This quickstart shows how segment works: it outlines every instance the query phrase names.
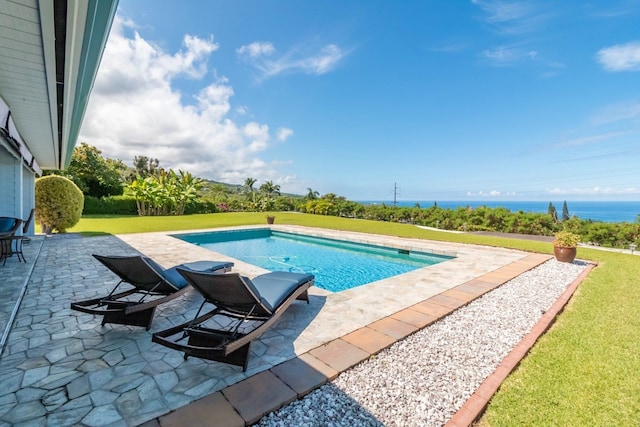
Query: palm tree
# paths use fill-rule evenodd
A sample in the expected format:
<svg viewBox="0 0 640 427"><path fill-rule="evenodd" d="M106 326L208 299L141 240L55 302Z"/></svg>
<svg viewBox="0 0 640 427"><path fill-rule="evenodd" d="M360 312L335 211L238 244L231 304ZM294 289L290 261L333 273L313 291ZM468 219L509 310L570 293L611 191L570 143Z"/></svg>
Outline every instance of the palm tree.
<svg viewBox="0 0 640 427"><path fill-rule="evenodd" d="M253 184L254 185L255 184L257 180L256 179L251 177L247 177L244 183L243 188L247 196L247 200L255 201Z"/></svg>
<svg viewBox="0 0 640 427"><path fill-rule="evenodd" d="M280 185L275 184L271 181L267 181L260 186L259 190L261 195L259 198L259 210L264 211L273 210L275 206L275 197L280 195Z"/></svg>
<svg viewBox="0 0 640 427"><path fill-rule="evenodd" d="M209 190L209 194L211 198L218 202L218 201L223 202L228 199L229 189L224 184L218 183L211 186Z"/></svg>
<svg viewBox="0 0 640 427"><path fill-rule="evenodd" d="M245 191L252 193L254 190L253 185L258 181L254 178L249 177L245 179L244 185Z"/></svg>
<svg viewBox="0 0 640 427"><path fill-rule="evenodd" d="M280 185L276 184L275 184L271 181L266 181L265 183L260 186L260 191L264 193L270 198L281 195L280 194Z"/></svg>
<svg viewBox="0 0 640 427"><path fill-rule="evenodd" d="M308 192L306 196L307 200L313 200L317 199L320 195L318 191L312 190L311 188L307 188Z"/></svg>

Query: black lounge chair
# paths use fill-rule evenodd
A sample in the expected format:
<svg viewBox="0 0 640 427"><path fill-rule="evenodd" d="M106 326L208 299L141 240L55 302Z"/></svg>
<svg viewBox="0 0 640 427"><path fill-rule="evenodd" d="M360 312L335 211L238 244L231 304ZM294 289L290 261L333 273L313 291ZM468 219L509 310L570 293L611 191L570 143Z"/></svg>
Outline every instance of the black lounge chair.
<svg viewBox="0 0 640 427"><path fill-rule="evenodd" d="M151 259L143 256L105 256L94 254L92 255L121 279L108 296L72 303L71 308L82 312L104 316L102 325L109 323L144 327L149 330L157 306L183 295L189 288L186 279L177 272L177 268L220 273L230 271L233 266L233 262L200 261L182 264L165 270ZM116 289L123 283L131 284L133 288L116 293Z"/></svg>
<svg viewBox="0 0 640 427"><path fill-rule="evenodd" d="M205 298L193 320L154 334L152 340L158 344L184 352L184 359L192 356L239 366L246 372L251 342L267 330L297 298L309 302L308 290L314 283L314 276L310 274L279 272L272 272L258 276L251 280L236 273L219 275L194 271L178 268L178 272L184 276L194 289L201 293ZM217 315L230 322L228 327L217 326L207 328L203 323ZM199 315L206 304L212 304L216 307L204 315Z"/></svg>

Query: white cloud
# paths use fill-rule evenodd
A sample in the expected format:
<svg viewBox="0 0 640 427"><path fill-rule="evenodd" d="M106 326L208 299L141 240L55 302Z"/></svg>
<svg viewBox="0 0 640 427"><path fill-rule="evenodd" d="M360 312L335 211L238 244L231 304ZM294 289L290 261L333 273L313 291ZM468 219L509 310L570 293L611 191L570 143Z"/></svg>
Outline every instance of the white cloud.
<svg viewBox="0 0 640 427"><path fill-rule="evenodd" d="M605 133L567 140L561 142L553 145L556 147L573 147L580 146L597 143L605 141L609 141L628 134L628 132L622 131L615 131L613 132Z"/></svg>
<svg viewBox="0 0 640 427"><path fill-rule="evenodd" d="M633 187L619 188L594 186L596 187L584 188L577 187L569 188L555 188L546 190L548 193L554 195L580 195L584 196L591 195L613 195L636 194L640 194L640 189Z"/></svg>
<svg viewBox="0 0 640 427"><path fill-rule="evenodd" d="M334 69L340 61L347 53L336 45L332 44L325 46L314 52L307 48L303 49L300 48L291 50L285 54L273 59L270 58L275 51L275 49L272 44L264 42L254 42L248 45L242 46L236 50L240 58L257 69L260 73L259 80L263 80L286 72L322 75ZM261 46L268 44L271 48L268 52L270 57L264 54L264 48L253 46L257 43Z"/></svg>
<svg viewBox="0 0 640 427"><path fill-rule="evenodd" d="M513 192L509 192L503 193L500 191L496 190L492 190L490 191L484 191L472 192L470 191L466 193L467 196L474 197L488 197L509 196L513 196L517 194Z"/></svg>
<svg viewBox="0 0 640 427"><path fill-rule="evenodd" d="M255 122L251 122L246 125L243 129L243 133L250 141L248 148L251 152L255 152L262 151L267 148L267 144L269 139L269 127L266 125L261 125Z"/></svg>
<svg viewBox="0 0 640 427"><path fill-rule="evenodd" d="M323 74L333 69L337 63L344 55L343 51L337 46L332 44L322 48L317 55L305 58L299 61L299 65L301 69L306 70L307 73L316 74Z"/></svg>
<svg viewBox="0 0 640 427"><path fill-rule="evenodd" d="M224 77L216 82L202 89L195 97L198 102L199 112L202 117L217 122L223 120L230 110L230 99L233 95L233 89L227 85L228 81Z"/></svg>
<svg viewBox="0 0 640 427"><path fill-rule="evenodd" d="M591 119L591 122L596 125L600 125L629 120L636 120L640 119L640 102L636 101L628 101L610 105L597 112Z"/></svg>
<svg viewBox="0 0 640 427"><path fill-rule="evenodd" d="M597 61L608 71L618 72L619 71L640 71L640 41L625 43L601 49L597 54Z"/></svg>
<svg viewBox="0 0 640 427"><path fill-rule="evenodd" d="M494 27L498 32L508 34L520 34L530 32L538 28L544 22L548 19L548 16L540 11L538 5L531 1L521 1L517 2L498 0L472 0L472 3L481 8L486 13L486 22Z"/></svg>
<svg viewBox="0 0 640 427"><path fill-rule="evenodd" d="M253 58L257 58L261 56L267 56L275 53L275 48L272 43L268 42L254 42L247 45L242 46L236 50L239 56Z"/></svg>
<svg viewBox="0 0 640 427"><path fill-rule="evenodd" d="M241 183L248 176L281 184L292 181L292 177L282 175L277 169L278 163L268 163L257 156L268 148L271 140L268 125L254 122L242 123L231 120L233 89L228 80L209 70L211 56L219 47L212 39L203 39L187 35L179 52L167 53L144 39L137 33L130 37L125 36L125 29L134 25L130 22L125 22L117 14L87 110L79 140L98 147L108 157L122 160L131 166L134 156L143 155L159 159L161 167L186 170L200 177L232 183ZM173 82L176 77L196 79L201 85L193 99L183 99L183 95ZM246 106L240 106L233 109L240 115L249 111Z"/></svg>
<svg viewBox="0 0 640 427"><path fill-rule="evenodd" d="M492 49L488 49L482 52L481 56L493 62L495 65L504 66L527 60L535 60L538 55L538 52L533 50L527 50L511 47L502 46Z"/></svg>
<svg viewBox="0 0 640 427"><path fill-rule="evenodd" d="M277 131L277 139L282 142L286 141L289 137L293 135L294 131L288 128L279 128Z"/></svg>
<svg viewBox="0 0 640 427"><path fill-rule="evenodd" d="M492 30L510 41L510 45L486 49L478 55L488 61L491 65L500 66L511 66L534 61L538 65L544 66L549 69L542 72L541 76L547 78L557 75L563 66L556 61L550 61L540 54L539 50L529 47L539 43L539 38L534 35L540 33L543 28L553 17L554 13L547 8L540 2L523 0L517 2L504 0L472 0L473 4L479 7L484 13L483 20Z"/></svg>
<svg viewBox="0 0 640 427"><path fill-rule="evenodd" d="M607 19L616 18L627 15L632 15L637 13L637 5L635 1L624 1L620 2L605 2L603 5L589 4L589 8L592 10L590 16ZM599 7L603 9L596 9Z"/></svg>

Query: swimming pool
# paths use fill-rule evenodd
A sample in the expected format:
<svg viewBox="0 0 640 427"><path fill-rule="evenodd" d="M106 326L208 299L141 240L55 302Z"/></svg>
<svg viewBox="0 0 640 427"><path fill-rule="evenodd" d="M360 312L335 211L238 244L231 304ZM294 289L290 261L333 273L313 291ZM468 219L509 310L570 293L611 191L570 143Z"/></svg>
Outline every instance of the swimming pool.
<svg viewBox="0 0 640 427"><path fill-rule="evenodd" d="M365 244L279 231L266 228L172 235L171 236L271 271L307 272L316 276L315 285L332 292L338 292L442 262L454 258L449 256Z"/></svg>

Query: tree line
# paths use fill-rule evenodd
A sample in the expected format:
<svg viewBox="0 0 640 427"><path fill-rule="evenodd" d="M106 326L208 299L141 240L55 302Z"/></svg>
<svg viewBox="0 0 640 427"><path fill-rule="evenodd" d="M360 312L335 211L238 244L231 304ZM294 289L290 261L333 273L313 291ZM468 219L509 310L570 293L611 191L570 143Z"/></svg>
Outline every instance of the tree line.
<svg viewBox="0 0 640 427"><path fill-rule="evenodd" d="M640 225L637 221L633 223L608 223L581 219L571 215L566 200L560 215L551 201L546 214L487 207L446 209L434 205L429 207L401 207L384 205L365 205L332 193L321 195L310 187L305 195L282 194L279 185L268 180L256 188L257 179L249 176L240 186L206 181L184 171L165 170L157 159L141 155L134 158L133 167L128 167L120 160L104 158L100 150L83 142L76 147L68 169L54 173L68 177L78 186L85 196L84 214L147 215L175 215L240 211L256 212L279 211L295 211L313 214L407 223L447 230L502 232L551 236L560 230L567 229L580 235L583 242L610 247L627 247L640 241Z"/></svg>

